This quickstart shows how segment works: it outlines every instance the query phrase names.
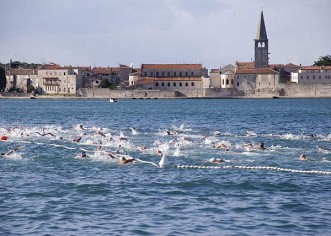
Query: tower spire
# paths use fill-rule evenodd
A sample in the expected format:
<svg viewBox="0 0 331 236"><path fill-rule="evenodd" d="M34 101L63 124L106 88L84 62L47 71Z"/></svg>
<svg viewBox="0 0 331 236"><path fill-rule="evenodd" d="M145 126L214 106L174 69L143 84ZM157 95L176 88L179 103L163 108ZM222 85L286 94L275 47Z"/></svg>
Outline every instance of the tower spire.
<svg viewBox="0 0 331 236"><path fill-rule="evenodd" d="M263 11L261 11L260 21L259 22L257 30L256 39L257 40L267 40L268 38L267 39L267 34L264 20Z"/></svg>

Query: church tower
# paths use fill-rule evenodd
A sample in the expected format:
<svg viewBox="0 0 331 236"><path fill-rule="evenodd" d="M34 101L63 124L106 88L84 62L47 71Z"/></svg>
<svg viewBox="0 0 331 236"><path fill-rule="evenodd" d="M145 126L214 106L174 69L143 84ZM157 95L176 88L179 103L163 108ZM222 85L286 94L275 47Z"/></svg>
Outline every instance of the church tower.
<svg viewBox="0 0 331 236"><path fill-rule="evenodd" d="M268 68L269 59L268 54L268 41L265 24L263 15L263 11L262 10L259 24L257 30L256 38L254 39L255 43L255 68Z"/></svg>

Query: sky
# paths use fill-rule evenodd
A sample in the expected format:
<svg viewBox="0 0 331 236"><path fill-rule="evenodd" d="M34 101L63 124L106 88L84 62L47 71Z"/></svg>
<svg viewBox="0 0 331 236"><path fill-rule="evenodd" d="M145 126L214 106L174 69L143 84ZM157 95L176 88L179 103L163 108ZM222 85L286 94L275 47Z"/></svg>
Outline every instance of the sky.
<svg viewBox="0 0 331 236"><path fill-rule="evenodd" d="M331 55L331 0L159 0L0 0L0 20L1 24L0 33L0 62L7 63L12 59L30 63L46 63L53 62L61 65L84 66L117 66L121 64L129 65L133 63L134 67L139 67L143 63L201 63L208 69L217 68L240 61L249 61L254 60L254 41L261 12L263 10L267 33L269 40L269 63L290 63L306 65L310 65L321 56Z"/></svg>

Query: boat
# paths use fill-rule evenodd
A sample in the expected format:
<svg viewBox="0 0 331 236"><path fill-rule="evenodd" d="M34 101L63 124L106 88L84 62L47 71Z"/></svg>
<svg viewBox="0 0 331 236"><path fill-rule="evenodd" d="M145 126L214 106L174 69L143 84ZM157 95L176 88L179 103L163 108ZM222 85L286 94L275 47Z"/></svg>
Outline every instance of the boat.
<svg viewBox="0 0 331 236"><path fill-rule="evenodd" d="M117 99L115 98L110 98L109 102L113 103L111 102L117 102Z"/></svg>

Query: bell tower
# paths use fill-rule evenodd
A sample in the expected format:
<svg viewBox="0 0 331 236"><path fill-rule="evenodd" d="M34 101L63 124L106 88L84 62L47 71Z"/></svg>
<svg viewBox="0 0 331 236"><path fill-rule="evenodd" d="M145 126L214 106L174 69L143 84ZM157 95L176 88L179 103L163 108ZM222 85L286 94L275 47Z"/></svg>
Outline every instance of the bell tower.
<svg viewBox="0 0 331 236"><path fill-rule="evenodd" d="M268 54L268 41L265 24L263 15L263 11L261 11L261 14L259 24L257 30L256 38L254 39L255 43L255 68L268 68L269 59Z"/></svg>

